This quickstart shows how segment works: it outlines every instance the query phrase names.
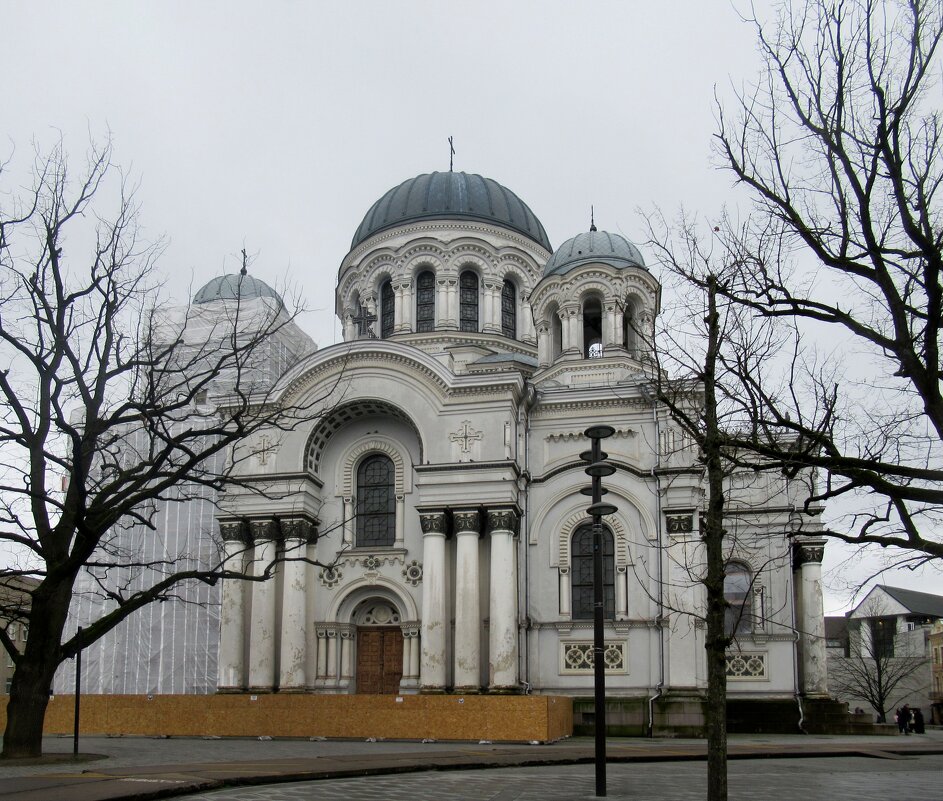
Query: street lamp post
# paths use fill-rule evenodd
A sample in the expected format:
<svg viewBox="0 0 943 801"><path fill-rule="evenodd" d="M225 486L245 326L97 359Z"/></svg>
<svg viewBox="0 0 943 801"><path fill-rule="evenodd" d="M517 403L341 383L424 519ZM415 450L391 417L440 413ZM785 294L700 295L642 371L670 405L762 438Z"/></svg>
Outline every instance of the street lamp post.
<svg viewBox="0 0 943 801"><path fill-rule="evenodd" d="M616 506L602 501L602 495L609 491L602 488L601 479L614 473L616 468L606 461L608 455L601 450L601 440L614 434L614 428L607 425L595 425L586 429L584 433L591 441L591 449L580 454L581 458L590 464L584 470L592 479L591 486L581 490L582 494L589 495L593 502L587 509L593 520L594 660L595 757L596 777L596 797L606 797L606 730L605 697L604 591L602 517L617 512Z"/></svg>

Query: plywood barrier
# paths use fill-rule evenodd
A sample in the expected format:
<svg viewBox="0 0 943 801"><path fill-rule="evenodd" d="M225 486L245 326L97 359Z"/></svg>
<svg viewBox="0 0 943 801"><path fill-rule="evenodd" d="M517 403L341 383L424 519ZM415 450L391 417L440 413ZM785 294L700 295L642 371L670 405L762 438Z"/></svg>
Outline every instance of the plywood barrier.
<svg viewBox="0 0 943 801"><path fill-rule="evenodd" d="M557 696L393 695L221 694L209 696L183 695L84 695L81 700L81 732L88 735L245 736L409 739L519 741L553 741L572 734L573 716L571 698ZM62 695L51 698L45 721L46 734L67 734L73 731L74 697ZM5 724L6 703L2 704L1 722Z"/></svg>

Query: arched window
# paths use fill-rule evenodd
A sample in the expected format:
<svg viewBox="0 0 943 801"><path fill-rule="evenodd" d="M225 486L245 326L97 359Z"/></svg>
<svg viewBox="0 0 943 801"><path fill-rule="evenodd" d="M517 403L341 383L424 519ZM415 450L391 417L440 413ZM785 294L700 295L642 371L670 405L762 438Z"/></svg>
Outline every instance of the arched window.
<svg viewBox="0 0 943 801"><path fill-rule="evenodd" d="M507 337L512 338L516 338L517 332L516 290L514 284L509 280L505 280L502 287L501 304L501 318L502 334Z"/></svg>
<svg viewBox="0 0 943 801"><path fill-rule="evenodd" d="M393 462L387 455L375 454L364 459L358 467L357 476L356 547L383 547L392 546L395 541L395 470Z"/></svg>
<svg viewBox="0 0 943 801"><path fill-rule="evenodd" d="M593 584L593 528L590 523L579 527L573 535L571 543L571 573L572 619L594 619L593 601L594 597ZM614 539L612 533L604 526L602 531L603 549L603 578L604 614L606 619L614 620L615 600L614 563Z"/></svg>
<svg viewBox="0 0 943 801"><path fill-rule="evenodd" d="M435 330L435 277L432 271L424 271L417 276L416 285L416 332L430 332Z"/></svg>
<svg viewBox="0 0 943 801"><path fill-rule="evenodd" d="M477 274L470 270L466 270L460 274L460 331L477 332L479 328L479 283Z"/></svg>
<svg viewBox="0 0 943 801"><path fill-rule="evenodd" d="M583 305L583 324L584 358L597 358L603 356L602 331L602 314L601 303L598 298L588 298Z"/></svg>
<svg viewBox="0 0 943 801"><path fill-rule="evenodd" d="M380 329L381 338L389 338L393 333L395 320L394 319L394 292L390 281L386 281L381 285L380 296L381 300L380 307L381 324Z"/></svg>
<svg viewBox="0 0 943 801"><path fill-rule="evenodd" d="M732 562L725 565L724 596L727 606L725 612L725 634L729 637L733 637L739 634L748 633L752 630L753 617L751 613L749 601L752 587L752 573L749 567L741 563Z"/></svg>

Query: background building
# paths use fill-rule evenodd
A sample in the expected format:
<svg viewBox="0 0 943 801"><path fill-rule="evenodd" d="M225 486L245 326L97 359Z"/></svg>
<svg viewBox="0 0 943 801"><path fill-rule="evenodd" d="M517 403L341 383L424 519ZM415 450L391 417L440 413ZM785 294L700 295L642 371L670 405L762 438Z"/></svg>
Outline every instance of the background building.
<svg viewBox="0 0 943 801"><path fill-rule="evenodd" d="M834 697L847 702L851 708L859 706L880 718L882 705L888 723L893 721L894 711L905 703L920 709L929 721L931 698L931 632L943 615L943 596L877 584L844 618L828 618L825 623L828 638L829 690Z"/></svg>

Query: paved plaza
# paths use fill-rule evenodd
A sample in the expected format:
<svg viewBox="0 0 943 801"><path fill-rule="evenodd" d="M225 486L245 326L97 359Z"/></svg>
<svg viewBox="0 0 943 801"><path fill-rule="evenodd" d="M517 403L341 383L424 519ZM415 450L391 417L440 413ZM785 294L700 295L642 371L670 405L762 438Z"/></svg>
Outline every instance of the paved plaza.
<svg viewBox="0 0 943 801"><path fill-rule="evenodd" d="M377 776L225 790L184 797L191 800L220 801L422 801L441 799L452 801L566 801L596 797L593 765L572 765L471 771L441 771L416 774ZM730 801L757 801L764 798L779 801L810 801L817 798L832 801L886 801L900 797L905 786L907 798L943 799L943 755L897 759L858 758L733 760L728 767ZM702 762L665 762L608 765L608 798L647 801L703 801L706 795L706 765Z"/></svg>
<svg viewBox="0 0 943 801"><path fill-rule="evenodd" d="M445 742L235 739L174 739L83 737L80 758L74 761L70 738L46 738L41 761L0 762L0 801L142 801L169 797L223 801L277 801L382 799L412 801L451 799L455 801L567 801L594 797L593 739L575 738L544 745ZM902 795L933 801L943 798L943 731L932 730L921 736L731 736L729 746L730 801L845 801L885 801ZM608 797L637 801L683 801L705 798L706 778L704 740L620 738L608 741Z"/></svg>

